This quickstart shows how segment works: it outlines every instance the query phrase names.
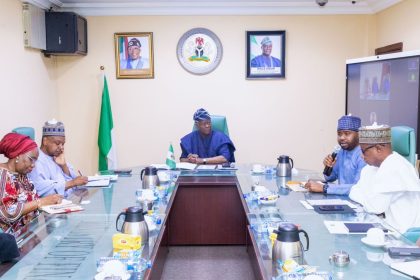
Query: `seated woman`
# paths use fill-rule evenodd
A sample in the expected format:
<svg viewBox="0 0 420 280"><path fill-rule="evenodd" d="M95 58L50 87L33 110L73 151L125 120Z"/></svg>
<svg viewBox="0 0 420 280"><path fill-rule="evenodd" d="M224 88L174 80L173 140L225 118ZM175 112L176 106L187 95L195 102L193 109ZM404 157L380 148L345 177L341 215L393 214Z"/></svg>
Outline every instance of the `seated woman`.
<svg viewBox="0 0 420 280"><path fill-rule="evenodd" d="M38 210L43 206L60 203L62 199L62 196L55 194L41 198L35 193L33 184L28 180L27 175L34 167L39 154L36 143L27 136L15 133L8 133L0 142L0 154L4 154L9 160L4 163L0 163L0 231L8 232L18 236L22 227L38 214Z"/></svg>
<svg viewBox="0 0 420 280"><path fill-rule="evenodd" d="M219 164L227 162L235 162L234 154L235 148L228 136L221 132L212 130L211 123L211 118L209 114L206 110L201 108L196 111L193 117L197 130L190 133L181 139L181 144L182 154L180 158L180 162L187 162L199 164Z"/></svg>

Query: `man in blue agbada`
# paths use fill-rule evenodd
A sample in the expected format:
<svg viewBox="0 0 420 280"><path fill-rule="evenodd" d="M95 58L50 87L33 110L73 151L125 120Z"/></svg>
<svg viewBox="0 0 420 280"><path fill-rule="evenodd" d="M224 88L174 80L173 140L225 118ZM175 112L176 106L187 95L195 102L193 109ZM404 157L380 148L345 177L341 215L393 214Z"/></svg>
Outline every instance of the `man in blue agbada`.
<svg viewBox="0 0 420 280"><path fill-rule="evenodd" d="M332 173L328 176L324 175L326 183L325 184L315 181L310 180L304 185L310 192L322 192L326 194L348 195L353 185L354 185L359 181L361 170L366 164L362 156L362 152L359 143L358 131L361 126L361 120L357 116L342 116L338 121L337 132L337 140L340 146L340 148L334 160L331 154L324 158L324 165L333 168ZM335 181L338 180L338 183L329 183Z"/></svg>
<svg viewBox="0 0 420 280"><path fill-rule="evenodd" d="M272 42L270 38L265 36L261 42L261 46L262 54L258 56L257 56L251 60L251 67L262 67L266 68L281 67L281 63L280 59L271 56L272 48Z"/></svg>
<svg viewBox="0 0 420 280"><path fill-rule="evenodd" d="M234 154L235 150L234 145L227 135L222 132L212 130L211 122L211 118L209 114L205 109L201 108L196 111L193 117L197 130L192 132L181 138L181 144L182 154L180 158L180 162L187 162L199 164L220 164L228 162L235 162Z"/></svg>

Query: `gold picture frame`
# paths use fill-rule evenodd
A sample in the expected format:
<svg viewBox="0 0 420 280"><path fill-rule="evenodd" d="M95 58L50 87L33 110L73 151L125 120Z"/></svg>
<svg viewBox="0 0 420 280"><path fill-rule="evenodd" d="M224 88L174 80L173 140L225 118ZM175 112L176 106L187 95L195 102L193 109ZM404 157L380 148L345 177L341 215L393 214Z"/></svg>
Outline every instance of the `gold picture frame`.
<svg viewBox="0 0 420 280"><path fill-rule="evenodd" d="M141 79L154 78L153 42L153 32L132 32L130 33L114 33L115 52L116 72L117 79Z"/></svg>

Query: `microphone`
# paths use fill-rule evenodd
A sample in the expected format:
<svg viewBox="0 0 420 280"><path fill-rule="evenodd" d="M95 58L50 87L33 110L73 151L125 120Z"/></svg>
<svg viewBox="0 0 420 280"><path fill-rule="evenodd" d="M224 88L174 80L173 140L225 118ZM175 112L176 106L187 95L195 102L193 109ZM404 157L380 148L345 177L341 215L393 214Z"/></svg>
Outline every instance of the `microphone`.
<svg viewBox="0 0 420 280"><path fill-rule="evenodd" d="M331 175L333 168L334 167L325 166L323 173L324 175L329 176ZM334 150L331 155L333 160L335 160L335 159L337 155L337 154L341 148L339 145L336 145L334 148Z"/></svg>

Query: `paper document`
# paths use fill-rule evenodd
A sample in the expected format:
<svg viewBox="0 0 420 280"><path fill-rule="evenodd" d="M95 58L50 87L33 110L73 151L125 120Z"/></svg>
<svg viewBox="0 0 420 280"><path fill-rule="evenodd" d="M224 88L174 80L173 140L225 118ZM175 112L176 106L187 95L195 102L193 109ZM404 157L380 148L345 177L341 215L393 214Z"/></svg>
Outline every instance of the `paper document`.
<svg viewBox="0 0 420 280"><path fill-rule="evenodd" d="M391 268L395 270L411 277L416 276L414 277L420 278L420 260L415 260L417 261L403 262L396 262L391 264Z"/></svg>
<svg viewBox="0 0 420 280"><path fill-rule="evenodd" d="M193 170L196 169L197 165L192 163L184 162L179 162L181 163L176 163L176 168L179 169Z"/></svg>
<svg viewBox="0 0 420 280"><path fill-rule="evenodd" d="M309 204L313 206L316 205L347 205L352 208L355 209L357 208L357 205L354 204L347 200L339 199L319 199L317 200L306 200Z"/></svg>
<svg viewBox="0 0 420 280"><path fill-rule="evenodd" d="M197 165L197 168L195 169L200 170L213 170L217 168L217 165Z"/></svg>
<svg viewBox="0 0 420 280"><path fill-rule="evenodd" d="M314 209L308 202L304 200L300 200L300 202L305 208L309 210L313 210Z"/></svg>
<svg viewBox="0 0 420 280"><path fill-rule="evenodd" d="M88 180L89 182L91 181L104 180L109 179L111 181L117 181L118 179L118 175L114 174L116 175L100 175L88 176Z"/></svg>
<svg viewBox="0 0 420 280"><path fill-rule="evenodd" d="M364 222L339 221L329 221L327 220L323 222L327 228L328 231L332 234L366 234L367 229L371 227L376 227L381 228L385 230L385 229L380 223ZM390 233L390 230L385 232Z"/></svg>
<svg viewBox="0 0 420 280"><path fill-rule="evenodd" d="M198 164L195 164L187 162L180 162L175 164L177 169L192 170L196 169L197 165ZM164 164L152 164L150 165L158 169L164 169L168 170L170 169L168 165Z"/></svg>
<svg viewBox="0 0 420 280"><path fill-rule="evenodd" d="M99 178L95 179L93 179L88 181L88 183L84 186L89 187L105 187L109 186L110 182L110 179L108 178L103 179ZM93 177L97 177L95 176L90 176Z"/></svg>
<svg viewBox="0 0 420 280"><path fill-rule="evenodd" d="M287 187L293 191L298 192L306 192L309 190L305 188L304 187L304 186L306 182L290 181L289 180L286 184L286 188Z"/></svg>
<svg viewBox="0 0 420 280"><path fill-rule="evenodd" d="M65 213L74 212L83 210L83 206L82 208L80 205L72 203L72 201L64 199L63 199L61 203L59 204L44 206L41 207L41 211L42 210L50 214Z"/></svg>

